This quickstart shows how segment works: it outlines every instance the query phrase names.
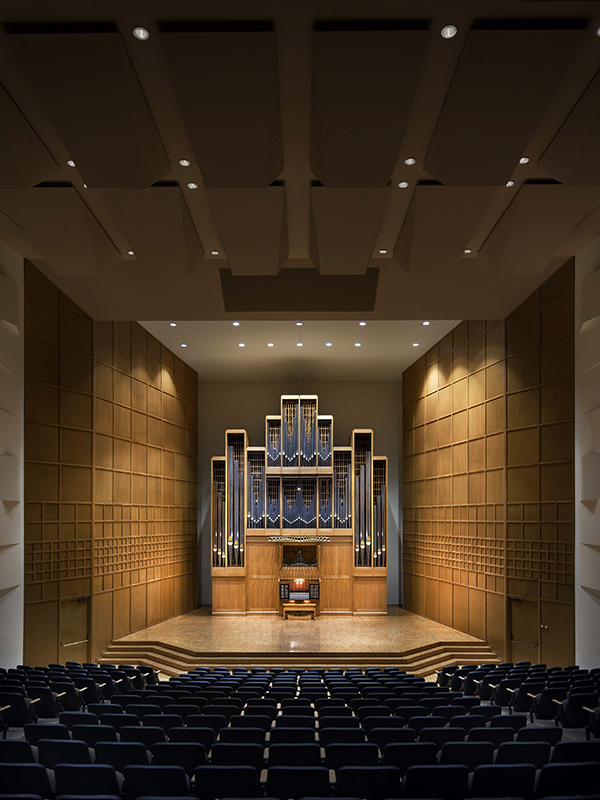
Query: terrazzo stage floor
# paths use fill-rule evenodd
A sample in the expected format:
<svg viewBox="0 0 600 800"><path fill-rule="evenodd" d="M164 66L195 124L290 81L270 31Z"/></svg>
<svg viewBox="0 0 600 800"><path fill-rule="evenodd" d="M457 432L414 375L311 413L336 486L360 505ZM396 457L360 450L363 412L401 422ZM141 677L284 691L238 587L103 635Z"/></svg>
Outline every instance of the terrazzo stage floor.
<svg viewBox="0 0 600 800"><path fill-rule="evenodd" d="M203 606L192 612L176 617L122 637L116 641L157 642L187 649L208 652L315 652L359 652L398 653L442 642L478 642L482 640L436 622L410 613L396 606L388 607L388 616L322 616L313 621L308 619L283 619L276 615L212 616L210 606Z"/></svg>

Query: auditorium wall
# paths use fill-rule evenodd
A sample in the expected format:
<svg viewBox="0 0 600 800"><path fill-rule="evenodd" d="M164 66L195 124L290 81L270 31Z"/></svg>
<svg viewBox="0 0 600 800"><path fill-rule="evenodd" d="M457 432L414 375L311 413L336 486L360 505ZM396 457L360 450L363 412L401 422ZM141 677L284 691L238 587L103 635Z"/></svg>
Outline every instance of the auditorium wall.
<svg viewBox="0 0 600 800"><path fill-rule="evenodd" d="M24 435L23 362L23 259L4 244L0 242L0 665L13 667L22 662L23 650L23 501L23 443Z"/></svg>
<svg viewBox="0 0 600 800"><path fill-rule="evenodd" d="M199 524L200 530L199 595L201 604L211 604L210 483L210 460L213 455L225 455L225 430L229 428L242 428L248 430L251 446L265 446L265 415L279 413L281 394L316 394L319 398L319 413L334 415L334 446L348 446L352 428L369 428L374 430L375 454L387 456L389 460L388 591L388 604L400 603L400 508L401 382L385 382L303 381L300 390L297 381L275 381L199 382Z"/></svg>
<svg viewBox="0 0 600 800"><path fill-rule="evenodd" d="M574 264L570 260L504 321L464 321L404 372L404 607L489 641L503 658L570 664L573 657L574 515L573 431L574 357L573 316Z"/></svg>
<svg viewBox="0 0 600 800"><path fill-rule="evenodd" d="M586 668L596 667L600 662L600 535L598 499L600 494L600 239L576 256L576 312L575 316L576 362L575 428L576 500L576 662Z"/></svg>
<svg viewBox="0 0 600 800"><path fill-rule="evenodd" d="M196 606L196 410L197 374L137 323L95 323L31 264L26 263L26 357L25 362L26 446L25 611L25 662L39 664L96 658L111 639L191 609Z"/></svg>

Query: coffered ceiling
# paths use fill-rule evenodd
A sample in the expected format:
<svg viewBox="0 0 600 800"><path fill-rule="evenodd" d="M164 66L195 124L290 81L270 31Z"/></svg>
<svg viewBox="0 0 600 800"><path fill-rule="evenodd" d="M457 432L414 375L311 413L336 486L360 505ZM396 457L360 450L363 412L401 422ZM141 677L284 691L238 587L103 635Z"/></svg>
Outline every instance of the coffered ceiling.
<svg viewBox="0 0 600 800"><path fill-rule="evenodd" d="M41 268L94 318L160 320L288 319L301 312L304 319L439 320L504 317L567 258L600 234L600 2L527 0L367 0L185 0L124 2L0 1L0 238ZM440 34L448 24L457 29L450 39ZM134 28L144 28L148 38L135 38Z"/></svg>

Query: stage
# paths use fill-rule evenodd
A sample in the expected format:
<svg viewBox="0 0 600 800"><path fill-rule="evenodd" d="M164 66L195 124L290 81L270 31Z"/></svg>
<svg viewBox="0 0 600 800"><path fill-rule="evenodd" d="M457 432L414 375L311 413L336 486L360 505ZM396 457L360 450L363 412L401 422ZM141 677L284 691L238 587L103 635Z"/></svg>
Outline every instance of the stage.
<svg viewBox="0 0 600 800"><path fill-rule="evenodd" d="M436 668L445 664L494 662L500 660L483 640L390 605L386 616L320 616L315 620L300 618L283 619L277 615L211 616L211 606L203 606L194 611L165 621L117 639L104 653L100 661L115 663L146 663L161 669L164 674L173 675L196 666L281 666L285 667L336 666L396 666L419 675L430 676Z"/></svg>

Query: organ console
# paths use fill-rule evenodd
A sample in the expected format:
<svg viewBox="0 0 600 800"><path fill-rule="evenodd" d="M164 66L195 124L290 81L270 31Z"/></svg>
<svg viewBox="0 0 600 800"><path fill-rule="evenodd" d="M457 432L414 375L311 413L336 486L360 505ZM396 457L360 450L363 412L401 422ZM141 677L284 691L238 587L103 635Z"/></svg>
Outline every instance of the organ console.
<svg viewBox="0 0 600 800"><path fill-rule="evenodd" d="M211 465L211 522L213 613L284 613L283 600L288 605L294 599L282 596L283 588L306 584L306 591L317 595L308 599L320 613L386 613L387 546L387 457L374 455L373 430L353 430L348 447L333 447L333 416L318 414L318 397L314 395L282 395L279 415L265 416L265 446L251 448L246 430L229 429L225 435L225 456L213 457Z"/></svg>

